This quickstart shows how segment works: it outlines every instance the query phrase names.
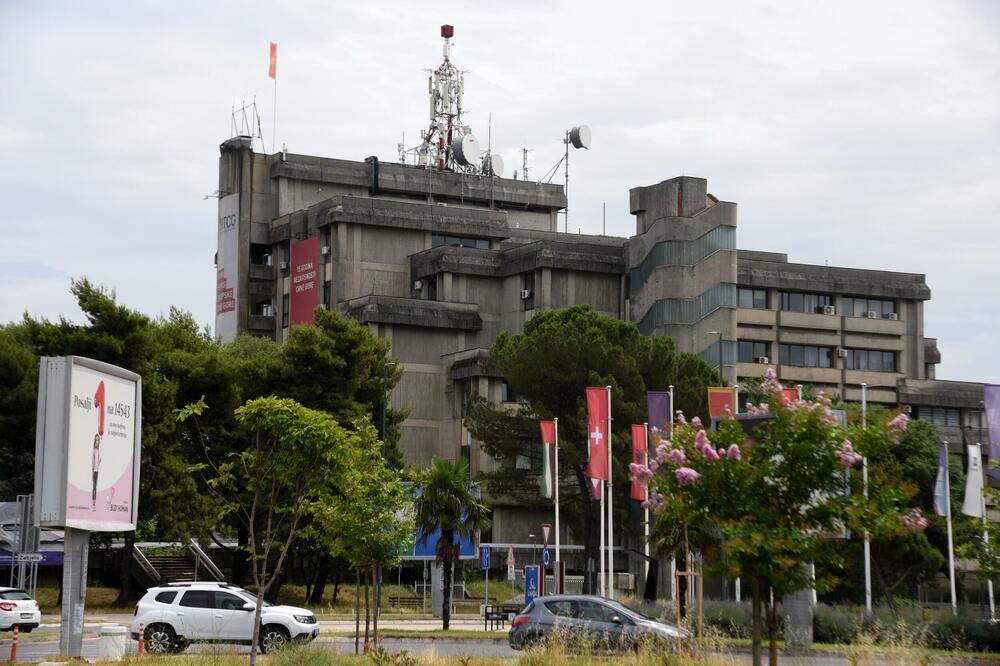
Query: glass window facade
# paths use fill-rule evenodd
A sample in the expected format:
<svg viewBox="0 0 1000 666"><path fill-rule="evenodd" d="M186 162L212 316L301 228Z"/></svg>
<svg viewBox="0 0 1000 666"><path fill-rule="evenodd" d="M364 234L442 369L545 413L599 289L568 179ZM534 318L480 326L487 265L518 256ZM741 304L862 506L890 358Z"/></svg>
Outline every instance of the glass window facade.
<svg viewBox="0 0 1000 666"><path fill-rule="evenodd" d="M738 362L753 363L762 357L769 357L769 343L756 341L740 340L738 343Z"/></svg>
<svg viewBox="0 0 1000 666"><path fill-rule="evenodd" d="M759 289L740 287L738 289L738 307L752 309L767 309L767 291L764 289Z"/></svg>
<svg viewBox="0 0 1000 666"><path fill-rule="evenodd" d="M930 422L935 425L950 426L960 426L960 410L955 408L930 407L926 406L914 406L913 409L916 418Z"/></svg>
<svg viewBox="0 0 1000 666"><path fill-rule="evenodd" d="M891 300L849 297L843 297L843 314L847 316L864 317L869 312L874 312L876 317L881 318L887 317L891 314L896 314L896 302Z"/></svg>
<svg viewBox="0 0 1000 666"><path fill-rule="evenodd" d="M432 236L432 247L447 246L470 247L480 249L489 249L490 245L489 239L470 237L459 237L434 234Z"/></svg>
<svg viewBox="0 0 1000 666"><path fill-rule="evenodd" d="M846 349L847 355L845 359L845 368L855 370L863 370L877 372L896 372L896 353L891 351L859 349Z"/></svg>
<svg viewBox="0 0 1000 666"><path fill-rule="evenodd" d="M832 296L825 294L781 291L779 294L779 309L785 311L816 313L822 313L824 306L828 306L833 304Z"/></svg>
<svg viewBox="0 0 1000 666"><path fill-rule="evenodd" d="M833 368L833 347L805 345L779 344L779 363L792 366L805 367Z"/></svg>

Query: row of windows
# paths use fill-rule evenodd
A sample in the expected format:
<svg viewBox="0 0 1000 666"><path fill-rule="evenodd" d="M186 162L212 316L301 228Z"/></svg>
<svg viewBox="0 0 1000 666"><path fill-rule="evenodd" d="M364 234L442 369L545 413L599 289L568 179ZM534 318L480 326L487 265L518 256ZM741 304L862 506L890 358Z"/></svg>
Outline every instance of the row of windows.
<svg viewBox="0 0 1000 666"><path fill-rule="evenodd" d="M805 367L832 368L834 352L833 347L806 345L779 344L779 363L792 366Z"/></svg>
<svg viewBox="0 0 1000 666"><path fill-rule="evenodd" d="M845 368L855 370L864 370L878 372L896 372L896 363L895 352L877 350L855 349L846 349Z"/></svg>
<svg viewBox="0 0 1000 666"><path fill-rule="evenodd" d="M738 343L738 361L745 363L752 363L763 357L768 357L769 344L765 342L741 340Z"/></svg>
<svg viewBox="0 0 1000 666"><path fill-rule="evenodd" d="M469 237L461 237L432 234L432 247L447 246L469 247L474 248L487 250L491 247L489 239Z"/></svg>
<svg viewBox="0 0 1000 666"><path fill-rule="evenodd" d="M931 422L935 425L954 426L961 426L959 409L936 407L914 406L913 410L915 418Z"/></svg>
<svg viewBox="0 0 1000 666"><path fill-rule="evenodd" d="M814 313L824 313L825 308L834 304L833 296L827 294L781 291L779 295L779 309L783 311ZM843 297L842 302L843 314L848 316L865 317L874 312L876 318L896 317L896 301L883 299ZM768 309L768 297L766 289L738 287L738 307L750 309Z"/></svg>

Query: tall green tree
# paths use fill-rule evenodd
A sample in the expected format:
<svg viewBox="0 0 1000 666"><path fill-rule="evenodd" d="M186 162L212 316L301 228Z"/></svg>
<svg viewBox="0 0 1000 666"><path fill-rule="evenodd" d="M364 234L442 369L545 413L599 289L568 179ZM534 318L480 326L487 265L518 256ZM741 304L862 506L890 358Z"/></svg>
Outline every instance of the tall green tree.
<svg viewBox="0 0 1000 666"><path fill-rule="evenodd" d="M463 459L451 461L435 457L430 469L414 475L414 481L419 489L414 503L415 523L418 530L428 536L441 531L436 546L436 557L442 564L443 574L442 578L443 590L442 629L449 630L454 566L458 561L460 550L459 542L463 539L472 539L477 532L487 529L490 523L488 506L480 499L470 480L468 466Z"/></svg>
<svg viewBox="0 0 1000 666"><path fill-rule="evenodd" d="M345 430L328 414L303 407L291 399L268 397L252 400L236 410L237 421L246 430L250 446L243 451L231 453L226 460L203 462L202 467L212 471L210 486L220 499L222 511L244 524L248 530L252 578L257 590L257 597L250 663L255 664L258 642L265 650L286 644L290 638L281 627L271 627L261 636L260 622L263 599L274 582L274 573L280 570L295 539L302 521L333 488L343 488L348 479L347 471L362 460L364 434ZM207 407L202 400L181 410L178 417L182 421L200 415ZM277 554L276 560L272 567L272 552Z"/></svg>
<svg viewBox="0 0 1000 666"><path fill-rule="evenodd" d="M490 363L502 374L522 404L516 409L493 405L484 396L474 397L468 406L466 424L485 451L505 461L499 471L486 475L492 496L516 498L520 503L539 503L538 476L527 475L514 463L520 457L539 458L541 450L537 420L559 417L561 497L561 517L574 533L583 536L589 557L597 558L599 509L591 498L585 472L587 464L585 387L611 385L616 523L624 537L628 530L628 465L631 461L630 424L647 421L647 390L664 390L674 384L675 407L689 415L707 415L707 387L719 381L716 372L696 354L677 353L670 338L644 336L634 323L620 321L594 311L585 305L567 308L540 312L527 321L523 334L501 333L490 350Z"/></svg>
<svg viewBox="0 0 1000 666"><path fill-rule="evenodd" d="M35 445L35 410L37 398L38 360L29 345L17 336L19 325L0 326L0 469L9 470L0 476L0 497L8 498L33 492L33 477Z"/></svg>

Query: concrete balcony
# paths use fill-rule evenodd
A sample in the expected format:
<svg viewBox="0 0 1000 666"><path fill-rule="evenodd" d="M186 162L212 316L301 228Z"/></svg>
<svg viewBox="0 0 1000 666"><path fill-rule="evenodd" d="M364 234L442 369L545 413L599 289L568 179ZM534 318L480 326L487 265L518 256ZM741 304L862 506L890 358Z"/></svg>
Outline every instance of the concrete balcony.
<svg viewBox="0 0 1000 666"><path fill-rule="evenodd" d="M841 317L834 315L830 315L782 311L779 318L781 328L796 328L822 330L832 330L836 331L840 329Z"/></svg>
<svg viewBox="0 0 1000 666"><path fill-rule="evenodd" d="M273 265L257 264L250 264L248 273L251 280L257 279L260 280L273 280L275 276L275 269Z"/></svg>
<svg viewBox="0 0 1000 666"><path fill-rule="evenodd" d="M880 335L903 336L906 331L906 325L903 321L884 319L871 319L863 317L843 317L843 328L845 332L852 333L867 333Z"/></svg>
<svg viewBox="0 0 1000 666"><path fill-rule="evenodd" d="M776 323L776 311L772 310L751 309L745 308L737 308L737 321L738 325L768 326L774 326Z"/></svg>
<svg viewBox="0 0 1000 666"><path fill-rule="evenodd" d="M253 315L248 316L248 330L253 333L273 335L275 330L275 316Z"/></svg>

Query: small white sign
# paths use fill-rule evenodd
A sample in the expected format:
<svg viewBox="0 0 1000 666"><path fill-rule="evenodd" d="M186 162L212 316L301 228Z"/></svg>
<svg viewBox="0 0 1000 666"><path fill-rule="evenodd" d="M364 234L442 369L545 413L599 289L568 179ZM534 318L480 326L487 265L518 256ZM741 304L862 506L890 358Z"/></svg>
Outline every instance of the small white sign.
<svg viewBox="0 0 1000 666"><path fill-rule="evenodd" d="M44 558L41 553L17 553L14 559L18 562L25 562L29 563L36 562L42 562Z"/></svg>
<svg viewBox="0 0 1000 666"><path fill-rule="evenodd" d="M515 573L515 569L514 565L510 564L507 567L507 579L512 582L516 579Z"/></svg>

